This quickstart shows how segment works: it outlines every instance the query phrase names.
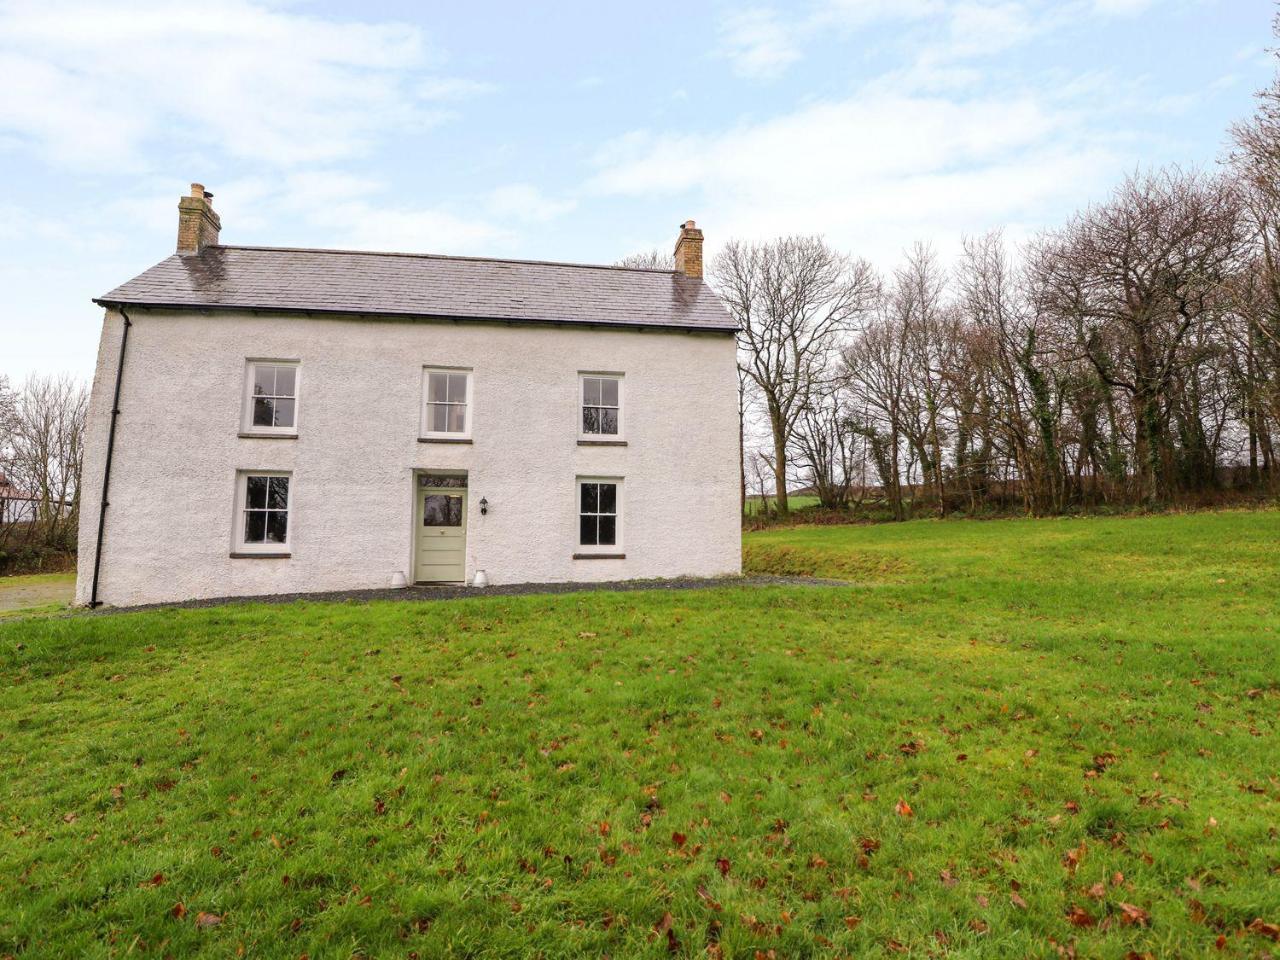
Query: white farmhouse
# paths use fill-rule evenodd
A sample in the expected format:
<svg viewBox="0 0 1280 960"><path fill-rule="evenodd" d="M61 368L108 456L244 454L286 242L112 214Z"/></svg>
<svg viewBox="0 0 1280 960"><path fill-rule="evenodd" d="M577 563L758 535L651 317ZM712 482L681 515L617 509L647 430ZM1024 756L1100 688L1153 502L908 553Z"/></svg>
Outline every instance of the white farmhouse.
<svg viewBox="0 0 1280 960"><path fill-rule="evenodd" d="M195 183L179 203L178 252L95 301L106 309L86 440L77 598L81 604L129 605L187 599L388 587L404 583L521 583L732 575L741 571L734 323L702 278L702 234L691 220L680 229L674 271L461 257L221 245L210 193Z"/></svg>

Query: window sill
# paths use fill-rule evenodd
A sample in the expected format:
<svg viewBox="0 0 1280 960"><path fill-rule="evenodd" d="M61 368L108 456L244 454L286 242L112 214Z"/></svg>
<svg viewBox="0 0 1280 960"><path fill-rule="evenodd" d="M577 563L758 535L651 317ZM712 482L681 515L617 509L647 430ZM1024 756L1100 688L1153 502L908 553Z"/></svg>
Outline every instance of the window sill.
<svg viewBox="0 0 1280 960"><path fill-rule="evenodd" d="M291 558L291 552L251 552L233 551L228 555L233 559L284 559Z"/></svg>
<svg viewBox="0 0 1280 960"><path fill-rule="evenodd" d="M588 560L601 559L618 560L627 558L625 553L573 553L573 560Z"/></svg>
<svg viewBox="0 0 1280 960"><path fill-rule="evenodd" d="M627 440L607 440L585 439L579 439L577 442L579 446L619 446L624 447L628 445Z"/></svg>
<svg viewBox="0 0 1280 960"><path fill-rule="evenodd" d="M299 434L295 433L273 433L242 431L238 433L238 438L261 439L297 439Z"/></svg>
<svg viewBox="0 0 1280 960"><path fill-rule="evenodd" d="M468 437L466 438L459 437L455 438L451 437L420 437L417 442L422 443L459 444L472 444L472 439Z"/></svg>

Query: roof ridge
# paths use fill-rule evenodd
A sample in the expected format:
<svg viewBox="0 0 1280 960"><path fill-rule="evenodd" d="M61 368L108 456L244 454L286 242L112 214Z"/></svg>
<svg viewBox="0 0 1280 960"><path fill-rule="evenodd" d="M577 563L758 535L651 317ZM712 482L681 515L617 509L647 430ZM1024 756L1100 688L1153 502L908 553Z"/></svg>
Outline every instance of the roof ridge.
<svg viewBox="0 0 1280 960"><path fill-rule="evenodd" d="M221 244L207 249L219 249L320 254L353 255L493 263L502 263L565 267L583 269L656 274L667 276L673 275L678 271L641 267L632 267L613 264L602 264L517 258L508 258L391 251L381 251L335 248L317 248L232 244Z"/></svg>

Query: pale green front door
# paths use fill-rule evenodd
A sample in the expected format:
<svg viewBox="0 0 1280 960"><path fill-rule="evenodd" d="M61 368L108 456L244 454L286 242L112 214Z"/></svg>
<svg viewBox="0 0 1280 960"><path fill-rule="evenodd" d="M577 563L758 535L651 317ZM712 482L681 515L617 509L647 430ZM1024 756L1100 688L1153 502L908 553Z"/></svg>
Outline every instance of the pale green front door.
<svg viewBox="0 0 1280 960"><path fill-rule="evenodd" d="M465 580L466 503L467 489L423 487L419 486L416 491L415 527L416 533L415 560L415 582L461 582Z"/></svg>

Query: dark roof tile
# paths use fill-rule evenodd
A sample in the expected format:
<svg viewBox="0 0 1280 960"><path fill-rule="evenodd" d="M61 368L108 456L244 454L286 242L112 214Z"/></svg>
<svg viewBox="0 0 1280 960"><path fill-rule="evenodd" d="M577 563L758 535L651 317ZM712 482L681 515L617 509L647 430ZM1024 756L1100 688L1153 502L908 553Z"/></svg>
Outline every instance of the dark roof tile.
<svg viewBox="0 0 1280 960"><path fill-rule="evenodd" d="M173 255L96 300L100 303L207 309L253 309L281 311L548 322L731 331L736 325L707 283L672 272L574 264L369 252L232 246L214 246L192 256Z"/></svg>

